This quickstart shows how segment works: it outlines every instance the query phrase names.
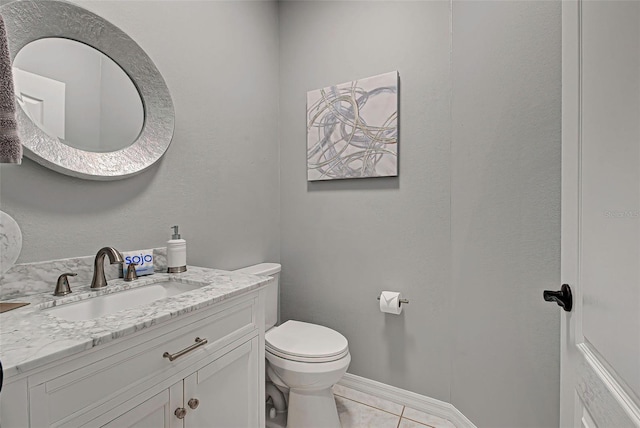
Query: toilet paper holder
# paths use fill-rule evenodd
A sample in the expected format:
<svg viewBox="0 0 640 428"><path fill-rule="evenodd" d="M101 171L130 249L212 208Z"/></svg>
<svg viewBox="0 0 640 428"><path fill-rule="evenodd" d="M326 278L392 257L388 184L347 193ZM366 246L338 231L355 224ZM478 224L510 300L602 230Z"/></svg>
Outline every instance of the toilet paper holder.
<svg viewBox="0 0 640 428"><path fill-rule="evenodd" d="M399 299L399 305L404 304L409 304L409 300L405 298L401 299ZM380 300L380 296L379 297L378 295L377 300Z"/></svg>

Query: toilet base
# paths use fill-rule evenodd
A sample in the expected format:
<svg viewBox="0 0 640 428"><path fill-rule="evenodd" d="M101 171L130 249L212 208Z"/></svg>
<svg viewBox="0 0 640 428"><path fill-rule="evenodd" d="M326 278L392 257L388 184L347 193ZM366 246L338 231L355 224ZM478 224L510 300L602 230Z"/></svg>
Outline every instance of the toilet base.
<svg viewBox="0 0 640 428"><path fill-rule="evenodd" d="M290 389L289 394L289 402L287 418L287 428L341 428L334 397L331 388L319 390L300 390Z"/></svg>

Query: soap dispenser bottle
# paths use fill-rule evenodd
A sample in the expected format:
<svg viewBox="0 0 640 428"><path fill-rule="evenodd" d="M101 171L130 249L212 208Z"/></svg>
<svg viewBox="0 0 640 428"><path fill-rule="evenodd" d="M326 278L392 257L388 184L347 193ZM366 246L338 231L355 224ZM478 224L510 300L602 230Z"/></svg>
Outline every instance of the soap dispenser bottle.
<svg viewBox="0 0 640 428"><path fill-rule="evenodd" d="M182 239L178 231L178 225L170 227L174 230L171 239L167 243L167 273L179 273L187 271L186 260L186 241Z"/></svg>

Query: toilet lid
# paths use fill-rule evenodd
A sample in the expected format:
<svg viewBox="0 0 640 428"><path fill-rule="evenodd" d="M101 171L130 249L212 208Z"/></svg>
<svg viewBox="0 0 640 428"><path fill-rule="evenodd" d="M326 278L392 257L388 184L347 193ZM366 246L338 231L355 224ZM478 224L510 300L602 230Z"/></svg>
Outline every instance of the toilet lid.
<svg viewBox="0 0 640 428"><path fill-rule="evenodd" d="M329 328L313 324L290 320L268 331L265 336L265 344L267 351L286 359L297 361L318 362L334 361L343 357L348 353L348 341L343 335Z"/></svg>

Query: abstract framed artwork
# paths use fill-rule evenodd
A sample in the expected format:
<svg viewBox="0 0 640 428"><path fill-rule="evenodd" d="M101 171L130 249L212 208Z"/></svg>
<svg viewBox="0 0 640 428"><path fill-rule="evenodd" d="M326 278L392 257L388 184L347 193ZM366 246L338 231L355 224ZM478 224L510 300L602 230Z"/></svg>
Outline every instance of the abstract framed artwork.
<svg viewBox="0 0 640 428"><path fill-rule="evenodd" d="M307 181L398 176L398 71L388 73L307 92Z"/></svg>

